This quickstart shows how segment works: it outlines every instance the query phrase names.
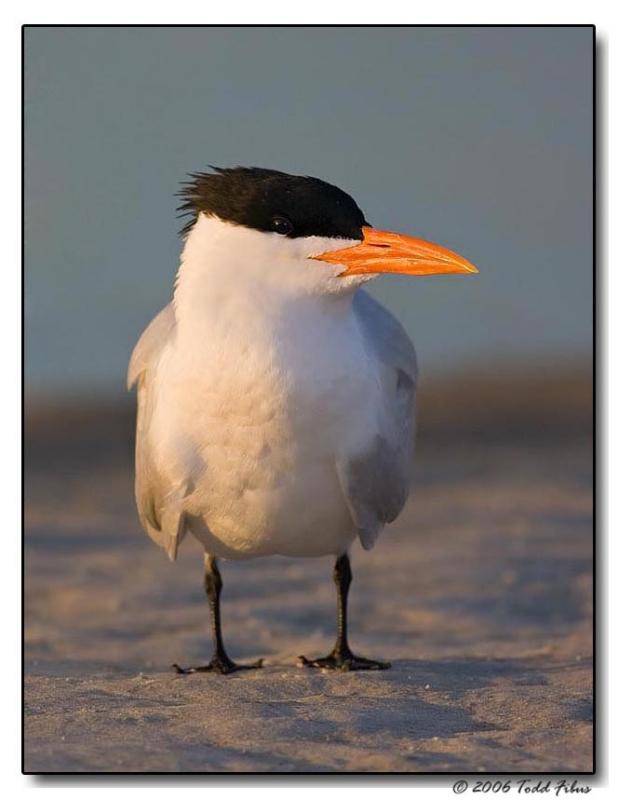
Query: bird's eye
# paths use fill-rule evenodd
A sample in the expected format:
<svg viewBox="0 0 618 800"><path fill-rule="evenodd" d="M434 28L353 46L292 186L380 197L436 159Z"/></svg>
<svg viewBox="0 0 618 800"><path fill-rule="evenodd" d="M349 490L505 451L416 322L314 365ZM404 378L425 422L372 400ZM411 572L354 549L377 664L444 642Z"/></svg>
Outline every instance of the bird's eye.
<svg viewBox="0 0 618 800"><path fill-rule="evenodd" d="M293 230L293 226L291 222L286 218L281 216L274 216L272 222L273 230L279 234L284 235L290 234Z"/></svg>

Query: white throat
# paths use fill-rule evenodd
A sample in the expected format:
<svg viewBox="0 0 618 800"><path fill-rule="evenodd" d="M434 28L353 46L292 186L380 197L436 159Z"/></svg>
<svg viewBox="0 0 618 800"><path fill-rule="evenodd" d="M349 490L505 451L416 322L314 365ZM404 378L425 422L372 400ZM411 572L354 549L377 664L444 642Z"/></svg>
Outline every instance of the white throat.
<svg viewBox="0 0 618 800"><path fill-rule="evenodd" d="M339 278L342 267L311 259L316 254L352 246L356 240L322 237L302 237L291 239L278 234L261 232L200 214L186 241L177 275L174 302L180 334L185 327L200 328L200 319L211 329L217 318L238 324L253 321L275 326L284 319L311 313L340 316L349 312L354 292L367 278Z"/></svg>

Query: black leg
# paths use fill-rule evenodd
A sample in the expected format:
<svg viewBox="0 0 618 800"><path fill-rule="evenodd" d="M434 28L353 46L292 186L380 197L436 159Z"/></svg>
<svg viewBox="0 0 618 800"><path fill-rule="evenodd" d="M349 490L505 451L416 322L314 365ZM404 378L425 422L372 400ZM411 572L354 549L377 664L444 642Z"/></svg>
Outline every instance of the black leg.
<svg viewBox="0 0 618 800"><path fill-rule="evenodd" d="M220 597L223 584L215 557L208 556L206 560L204 583L205 590L207 595L210 613L213 642L213 655L209 664L203 666L182 668L177 664L172 665L178 674L189 674L197 672L215 672L221 674L227 674L240 670L258 668L262 666L262 658L254 663L246 665L239 665L232 661L227 654L224 647L221 630L220 607Z"/></svg>
<svg viewBox="0 0 618 800"><path fill-rule="evenodd" d="M352 574L348 555L344 554L336 560L333 577L337 588L337 638L333 651L326 657L312 660L299 656L299 665L303 666L347 671L358 670L381 670L390 668L391 663L366 659L354 655L349 646L347 636L347 604L349 588L352 580Z"/></svg>

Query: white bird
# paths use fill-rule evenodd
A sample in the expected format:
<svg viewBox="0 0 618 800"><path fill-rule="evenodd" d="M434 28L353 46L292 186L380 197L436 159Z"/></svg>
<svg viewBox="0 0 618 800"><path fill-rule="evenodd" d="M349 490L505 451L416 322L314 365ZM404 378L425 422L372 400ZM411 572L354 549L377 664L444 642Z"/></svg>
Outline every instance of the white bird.
<svg viewBox="0 0 618 800"><path fill-rule="evenodd" d="M178 672L214 671L225 673L262 664L237 665L228 657L222 641L219 604L222 583L216 559L244 559L274 555L297 557L334 556L338 604L338 634L334 650L324 658L299 660L305 666L347 670L388 668L388 663L354 656L347 641L347 595L352 576L347 551L357 538L365 549L372 548L385 525L395 520L405 504L410 488L415 422L416 359L413 345L397 319L359 287L382 272L416 275L478 272L465 258L430 242L371 228L351 196L324 181L264 169L239 167L194 174L182 192L184 212L190 214L173 299L146 328L132 354L128 377L129 388L137 381L136 500L142 527L173 561L187 531L201 543L205 552L205 586L210 607L214 647L212 659L205 667L176 668Z"/></svg>

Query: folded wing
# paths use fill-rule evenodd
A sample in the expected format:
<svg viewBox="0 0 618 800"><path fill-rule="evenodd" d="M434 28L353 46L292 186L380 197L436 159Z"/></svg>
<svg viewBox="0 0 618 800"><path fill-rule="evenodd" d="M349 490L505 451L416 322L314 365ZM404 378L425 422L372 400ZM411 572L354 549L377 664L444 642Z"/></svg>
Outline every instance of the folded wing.
<svg viewBox="0 0 618 800"><path fill-rule="evenodd" d="M136 470L135 493L138 512L142 527L154 541L166 551L171 560L175 560L178 547L185 533L183 506L186 491L184 487L172 487L163 478L155 460L149 437L150 424L153 412L154 394L153 387L157 363L164 348L174 337L176 324L173 307L170 303L152 320L139 339L131 357L128 373L128 389L137 384Z"/></svg>
<svg viewBox="0 0 618 800"><path fill-rule="evenodd" d="M337 466L340 481L362 545L366 549L372 549L385 524L394 521L403 508L408 497L411 479L415 426L415 397L417 378L417 363L413 345L400 323L384 307L361 289L355 296L354 307L369 353L377 360L382 397L382 409L379 432L372 438L364 452L340 460Z"/></svg>

